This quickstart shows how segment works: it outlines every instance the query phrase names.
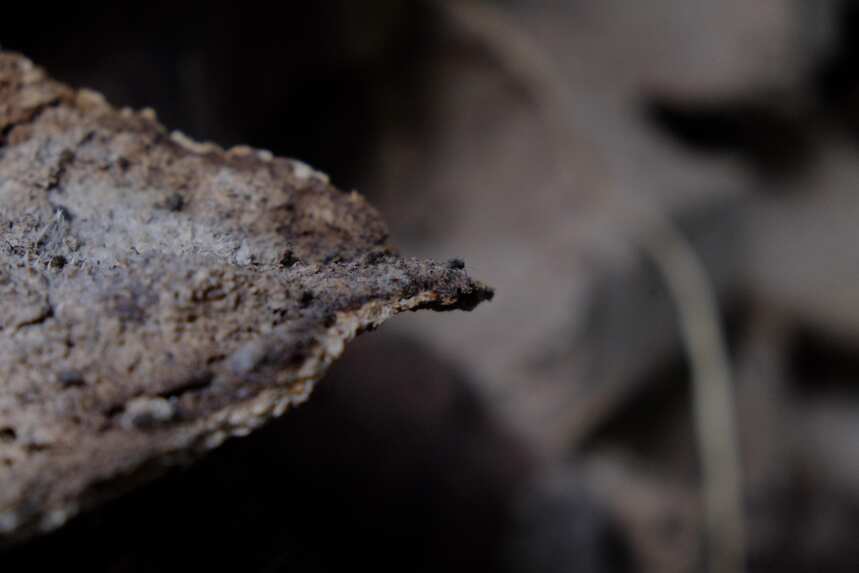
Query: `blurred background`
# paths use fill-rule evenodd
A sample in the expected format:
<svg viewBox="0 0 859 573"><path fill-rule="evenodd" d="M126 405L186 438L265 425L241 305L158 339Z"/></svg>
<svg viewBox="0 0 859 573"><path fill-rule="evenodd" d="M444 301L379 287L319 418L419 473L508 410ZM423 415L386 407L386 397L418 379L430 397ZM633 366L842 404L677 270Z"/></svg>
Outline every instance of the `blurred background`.
<svg viewBox="0 0 859 573"><path fill-rule="evenodd" d="M305 405L249 438L230 442L207 458L1 557L4 571L74 568L104 572L232 571L309 573L369 568L374 571L607 572L859 571L859 40L859 3L851 0L402 0L287 2L161 1L18 6L0 22L0 46L24 53L63 81L100 90L116 105L155 108L166 126L227 146L243 143L304 160L327 173L341 190L361 190L382 212L404 254L466 260L471 274L497 288L496 299L472 312L404 316L355 342ZM726 343L728 415L711 435L700 431L702 412L721 411L697 392L689 338L715 312L719 337L709 348L720 362L719 339ZM725 486L704 462L707 440L720 442L739 460L741 516L714 517L703 502L705 483ZM695 279L684 284L661 253L673 245L685 254ZM687 314L683 284L705 308ZM718 551L740 551L740 564L720 560ZM717 543L720 531L733 532L734 546Z"/></svg>

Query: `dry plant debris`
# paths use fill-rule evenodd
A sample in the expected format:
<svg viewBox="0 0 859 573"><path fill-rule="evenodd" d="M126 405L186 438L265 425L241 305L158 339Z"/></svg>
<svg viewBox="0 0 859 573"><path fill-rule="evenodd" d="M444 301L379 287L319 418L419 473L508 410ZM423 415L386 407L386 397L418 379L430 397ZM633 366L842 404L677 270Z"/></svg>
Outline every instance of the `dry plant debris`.
<svg viewBox="0 0 859 573"><path fill-rule="evenodd" d="M0 52L0 451L0 543L58 527L77 512L156 474L163 468L215 447L230 436L244 435L303 399L350 339L401 311L423 309L469 309L492 296L492 290L466 276L463 265L403 258L389 245L386 227L379 215L359 194L338 191L308 166L245 147L225 150L165 131L151 111L115 110L96 92L74 90L53 81L25 57Z"/></svg>

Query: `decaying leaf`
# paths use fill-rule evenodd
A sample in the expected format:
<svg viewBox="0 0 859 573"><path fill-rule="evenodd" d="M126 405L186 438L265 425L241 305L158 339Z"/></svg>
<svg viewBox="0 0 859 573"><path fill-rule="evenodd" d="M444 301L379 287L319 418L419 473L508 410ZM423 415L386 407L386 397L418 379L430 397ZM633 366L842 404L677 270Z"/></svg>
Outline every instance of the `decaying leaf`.
<svg viewBox="0 0 859 573"><path fill-rule="evenodd" d="M114 110L96 92L76 91L54 82L21 56L0 52L0 371L0 542L57 527L79 511L156 473L167 465L192 458L233 435L243 435L307 397L314 384L357 332L375 327L397 312L422 308L467 310L493 295L491 289L468 278L461 265L403 258L388 244L386 228L377 212L359 195L332 189L326 178L303 164L244 147L225 150L164 131L151 111Z"/></svg>

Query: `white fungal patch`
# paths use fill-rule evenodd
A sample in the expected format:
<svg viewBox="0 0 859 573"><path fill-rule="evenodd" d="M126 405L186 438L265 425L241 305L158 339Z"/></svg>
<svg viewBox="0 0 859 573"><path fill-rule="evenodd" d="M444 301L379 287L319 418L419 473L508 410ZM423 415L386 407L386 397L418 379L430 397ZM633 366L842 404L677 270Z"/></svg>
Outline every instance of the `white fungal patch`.
<svg viewBox="0 0 859 573"><path fill-rule="evenodd" d="M170 421L175 417L175 408L171 402L166 399L158 397L156 398L142 397L131 400L127 404L120 420L120 425L127 430L136 429L145 429L154 427Z"/></svg>
<svg viewBox="0 0 859 573"><path fill-rule="evenodd" d="M83 186L71 183L64 192L51 199L74 217L74 224L57 224L49 230L60 241L65 241L69 227L75 230L74 242L87 245L87 262L99 265L111 265L124 258L150 255L161 256L166 253L182 256L206 257L223 263L239 252L246 263L252 259L252 249L238 229L218 228L216 224L202 219L192 219L180 213L173 213L159 208L159 200L166 194L155 190L151 193L142 193L127 189L102 186ZM4 191L4 186L0 186L0 196Z"/></svg>
<svg viewBox="0 0 859 573"><path fill-rule="evenodd" d="M317 171L305 163L297 160L290 160L293 167L293 174L299 181L308 181L312 179L328 184L329 180L328 176L323 173Z"/></svg>
<svg viewBox="0 0 859 573"><path fill-rule="evenodd" d="M220 149L218 146L210 142L197 142L190 138L180 131L176 130L171 133L171 140L185 149L194 153L202 155L219 151Z"/></svg>
<svg viewBox="0 0 859 573"><path fill-rule="evenodd" d="M41 520L40 527L41 531L49 531L60 527L66 523L70 516L77 512L77 508L73 505L67 507L56 509L50 512Z"/></svg>
<svg viewBox="0 0 859 573"><path fill-rule="evenodd" d="M293 161L293 172L296 177L301 180L307 180L311 178L314 172L312 168L306 164L298 161Z"/></svg>

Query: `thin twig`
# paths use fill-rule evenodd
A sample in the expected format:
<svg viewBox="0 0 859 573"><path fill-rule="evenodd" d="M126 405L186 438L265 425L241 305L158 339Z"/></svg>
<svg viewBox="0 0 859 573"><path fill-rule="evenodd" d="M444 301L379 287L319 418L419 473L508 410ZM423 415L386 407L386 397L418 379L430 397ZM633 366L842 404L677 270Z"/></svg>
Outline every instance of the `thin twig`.
<svg viewBox="0 0 859 573"><path fill-rule="evenodd" d="M652 234L635 240L637 245L656 265L664 280L677 310L680 329L690 364L693 388L693 411L702 466L707 568L712 573L741 573L745 568L745 528L742 507L741 471L731 367L720 325L717 299L705 268L688 240L664 214L643 201L630 197L622 198L638 217L646 217ZM436 5L473 38L477 38L534 97L555 140L560 178L566 188L571 184L572 175L567 167L571 149L578 148L573 141L575 130L572 89L548 53L534 41L501 10L485 2L437 0ZM587 155L591 166L602 163L592 149ZM604 191L611 192L611 185L605 185Z"/></svg>
<svg viewBox="0 0 859 573"><path fill-rule="evenodd" d="M736 422L735 401L730 362L721 329L717 298L711 286L706 270L688 240L665 218L662 223L654 226L654 234L642 245L659 269L674 301L690 366L693 386L693 406L698 445L701 455L708 570L713 573L736 573L744 570L745 540L740 458Z"/></svg>

